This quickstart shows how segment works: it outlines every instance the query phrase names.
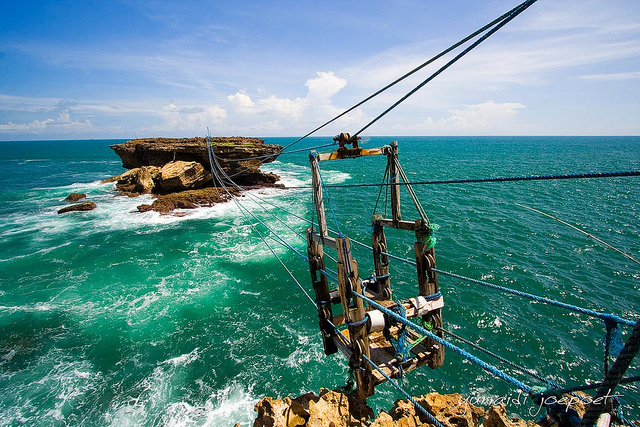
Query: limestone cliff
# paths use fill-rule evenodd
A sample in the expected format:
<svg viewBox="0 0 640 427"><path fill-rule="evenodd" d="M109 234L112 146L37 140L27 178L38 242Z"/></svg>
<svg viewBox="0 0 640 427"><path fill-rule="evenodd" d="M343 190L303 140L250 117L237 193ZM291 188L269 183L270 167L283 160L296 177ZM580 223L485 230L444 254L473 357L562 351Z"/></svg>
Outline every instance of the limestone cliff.
<svg viewBox="0 0 640 427"><path fill-rule="evenodd" d="M210 171L206 140L200 137L178 139L166 138L154 138L134 139L121 144L116 144L110 146L122 160L123 168L132 169L147 166L161 167L170 162L174 161L197 162ZM281 145L265 144L263 140L256 138L234 137L212 137L213 150L222 168L238 183L244 185L251 185L261 183L273 183L273 177L269 178L258 169L262 164L274 161L283 148Z"/></svg>
<svg viewBox="0 0 640 427"><path fill-rule="evenodd" d="M110 146L122 160L123 167L131 169L121 175L105 180L105 182L115 182L118 193L134 197L140 194L154 194L159 198L150 205L140 205L138 211L154 210L164 214L168 213L175 209L186 209L210 205L227 201L229 193L236 194L238 190L231 187L224 189L216 189L212 178L208 151L205 138L178 139L160 138L137 139ZM218 162L226 174L232 177L237 184L251 188L267 186L277 186L278 175L260 172L260 165L275 160L283 148L278 145L264 144L263 139L235 137L228 138L217 137L212 140L213 150Z"/></svg>

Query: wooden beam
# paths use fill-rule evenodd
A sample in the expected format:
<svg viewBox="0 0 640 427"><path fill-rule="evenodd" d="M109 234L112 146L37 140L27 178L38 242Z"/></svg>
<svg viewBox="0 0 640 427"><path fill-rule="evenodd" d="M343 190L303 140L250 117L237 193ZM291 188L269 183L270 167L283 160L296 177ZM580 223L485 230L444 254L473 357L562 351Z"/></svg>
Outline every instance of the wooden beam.
<svg viewBox="0 0 640 427"><path fill-rule="evenodd" d="M373 251L374 269L376 277L381 277L381 279L377 279L374 285L375 291L380 294L385 296L387 299L391 299L392 294L390 285L389 270L389 260L387 254L387 243L384 228L377 220L380 216L375 214L372 220L373 226L373 230L371 238Z"/></svg>
<svg viewBox="0 0 640 427"><path fill-rule="evenodd" d="M413 231L417 229L416 222L412 221L403 221L401 220L396 222L391 219L380 218L377 221L381 226L395 228L409 231Z"/></svg>
<svg viewBox="0 0 640 427"><path fill-rule="evenodd" d="M361 321L365 319L365 312L363 300L353 296L351 292L362 293L362 286L358 271L358 265L351 255L350 240L347 237L336 239L338 262L336 266L338 277L338 282L342 306L350 336L352 356L349 364L360 369L355 370L359 398L365 400L374 393L374 382L372 381L371 368L363 359L363 355L369 357L370 353L366 324Z"/></svg>
<svg viewBox="0 0 640 427"><path fill-rule="evenodd" d="M318 160L321 161L336 160L341 159L363 157L361 156L382 155L383 153L383 148L363 149L364 148L353 149L343 148L335 152L318 154Z"/></svg>
<svg viewBox="0 0 640 427"><path fill-rule="evenodd" d="M395 223L401 221L400 199L399 172L396 163L398 155L398 148L397 141L390 143L390 147L387 151L387 167L389 171L389 177L391 184L391 204L392 218Z"/></svg>
<svg viewBox="0 0 640 427"><path fill-rule="evenodd" d="M418 241L414 245L417 272L420 295L431 295L439 292L437 274L431 269L435 267L435 252L433 247L427 249L425 243ZM433 369L440 367L444 364L444 347L434 340L427 338L424 343L431 353L431 357L429 361L429 366ZM434 333L443 339L442 325L443 327L442 313L442 309L437 309L422 316L423 321L431 323L435 331Z"/></svg>
<svg viewBox="0 0 640 427"><path fill-rule="evenodd" d="M307 248L311 277L317 303L320 330L321 332L325 354L330 355L338 351L333 339L335 332L332 327L327 320L333 321L332 307L327 278L321 271L325 269L323 247L317 242L313 240L312 235L314 234L312 228L307 228Z"/></svg>
<svg viewBox="0 0 640 427"><path fill-rule="evenodd" d="M337 249L336 243L336 239L331 237L326 236L322 236L318 233L317 232L313 232L311 236L312 240L319 243L324 246L327 246L333 249Z"/></svg>
<svg viewBox="0 0 640 427"><path fill-rule="evenodd" d="M309 158L312 175L312 183L317 217L318 221L319 232L321 236L327 236L327 228L326 219L321 182L318 161L318 156L313 154L316 152L310 154Z"/></svg>

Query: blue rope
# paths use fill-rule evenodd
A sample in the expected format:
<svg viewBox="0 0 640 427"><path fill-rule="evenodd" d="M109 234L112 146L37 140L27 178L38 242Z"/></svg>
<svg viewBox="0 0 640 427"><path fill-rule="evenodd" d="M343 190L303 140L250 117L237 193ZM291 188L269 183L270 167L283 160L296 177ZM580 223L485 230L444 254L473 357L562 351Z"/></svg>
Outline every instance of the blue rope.
<svg viewBox="0 0 640 427"><path fill-rule="evenodd" d="M422 185L455 184L478 183L488 183L505 182L526 181L549 180L583 179L602 178L629 177L635 177L640 176L640 171L629 170L629 171L602 172L565 174L543 175L518 176L514 177L479 178L442 180L410 182L411 186ZM350 184L329 184L328 187L333 188L375 187L397 185L409 185L408 183L401 182L397 183L372 183ZM293 186L286 188L293 189L310 189L313 187L307 186Z"/></svg>
<svg viewBox="0 0 640 427"><path fill-rule="evenodd" d="M493 284L476 279L474 279L459 275L454 273L433 268L432 270L438 273L495 289L515 295L556 306L572 311L593 317L599 318L605 321L613 321L619 324L634 326L635 322L630 321L611 314L602 313L547 298L538 296L520 291Z"/></svg>
<svg viewBox="0 0 640 427"><path fill-rule="evenodd" d="M607 329L605 340L605 344L610 354L617 357L623 349L624 345L622 340L621 329L618 323L609 320L605 320L605 324Z"/></svg>
<svg viewBox="0 0 640 427"><path fill-rule="evenodd" d="M365 316L362 320L356 322L348 323L347 324L348 326L353 327L358 327L363 325L367 323L368 319L369 318Z"/></svg>
<svg viewBox="0 0 640 427"><path fill-rule="evenodd" d="M354 295L391 317L442 345L459 354L468 360L476 364L486 371L520 389L527 393L531 393L533 389L520 381L491 365L472 355L466 351L439 337L426 329L407 320L392 311L377 303L373 300L361 294L353 292Z"/></svg>
<svg viewBox="0 0 640 427"><path fill-rule="evenodd" d="M440 328L446 334L450 335L458 340L467 344L478 350L483 352L489 355L519 371L523 373L527 374L549 386L558 389L562 387L556 382L550 379L548 379L526 368L522 367L495 353L474 343L447 330Z"/></svg>
<svg viewBox="0 0 640 427"><path fill-rule="evenodd" d="M388 340L395 352L395 356L397 360L397 367L399 371L399 377L403 377L403 371L402 364L406 359L411 348L406 338L407 331L406 330L406 326L403 322L397 337L397 339L393 338L390 331L390 322L385 319L385 326L383 332L384 337ZM406 311L402 304L393 305L393 312L400 316L406 320Z"/></svg>
<svg viewBox="0 0 640 427"><path fill-rule="evenodd" d="M441 292L437 292L437 293L421 296L424 298L428 301L431 301L439 299L442 295Z"/></svg>
<svg viewBox="0 0 640 427"><path fill-rule="evenodd" d="M321 274L337 283L338 283L338 281L337 277L324 270L320 269L322 270L318 270Z"/></svg>

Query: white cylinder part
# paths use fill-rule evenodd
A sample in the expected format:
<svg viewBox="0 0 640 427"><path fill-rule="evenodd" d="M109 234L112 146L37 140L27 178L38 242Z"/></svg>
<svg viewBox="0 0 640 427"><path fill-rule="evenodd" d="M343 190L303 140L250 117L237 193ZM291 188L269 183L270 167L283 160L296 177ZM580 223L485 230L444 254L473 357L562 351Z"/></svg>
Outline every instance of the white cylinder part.
<svg viewBox="0 0 640 427"><path fill-rule="evenodd" d="M378 310L373 310L366 313L367 317L369 318L370 324L369 332L375 332L382 331L385 326L385 321L384 314Z"/></svg>

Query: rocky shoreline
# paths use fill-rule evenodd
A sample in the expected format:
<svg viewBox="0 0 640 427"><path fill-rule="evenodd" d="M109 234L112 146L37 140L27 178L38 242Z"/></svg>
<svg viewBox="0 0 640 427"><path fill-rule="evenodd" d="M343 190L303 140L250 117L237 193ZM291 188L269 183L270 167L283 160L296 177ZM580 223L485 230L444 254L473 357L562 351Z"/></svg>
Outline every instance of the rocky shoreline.
<svg viewBox="0 0 640 427"><path fill-rule="evenodd" d="M152 138L136 139L110 146L121 159L123 167L131 170L120 175L107 179L102 182L115 182L115 187L119 194L133 197L143 194L153 194L156 198L152 204L141 204L138 208L139 212L156 211L162 214L168 214L177 209L190 209L226 202L234 195L239 194L239 189L230 187L226 189L215 187L211 174L207 144L203 137L177 139L163 138ZM281 145L265 144L262 139L239 137L213 137L212 141L213 151L221 167L237 184L250 189L264 187L282 187L277 182L280 178L275 174L261 172L260 166L275 160L283 149Z"/></svg>
<svg viewBox="0 0 640 427"><path fill-rule="evenodd" d="M258 402L254 409L258 413L252 427L413 427L434 425L408 400L397 400L391 409L375 415L370 407L350 394L346 394L338 390L321 389L319 395L308 393L292 399L288 397L277 399L265 397ZM543 417L537 422L510 417L503 402L488 407L476 406L459 393L444 395L435 392L413 398L446 427L559 427L563 421L544 416L544 410L538 415ZM583 417L586 407L579 402L570 407L578 417Z"/></svg>

